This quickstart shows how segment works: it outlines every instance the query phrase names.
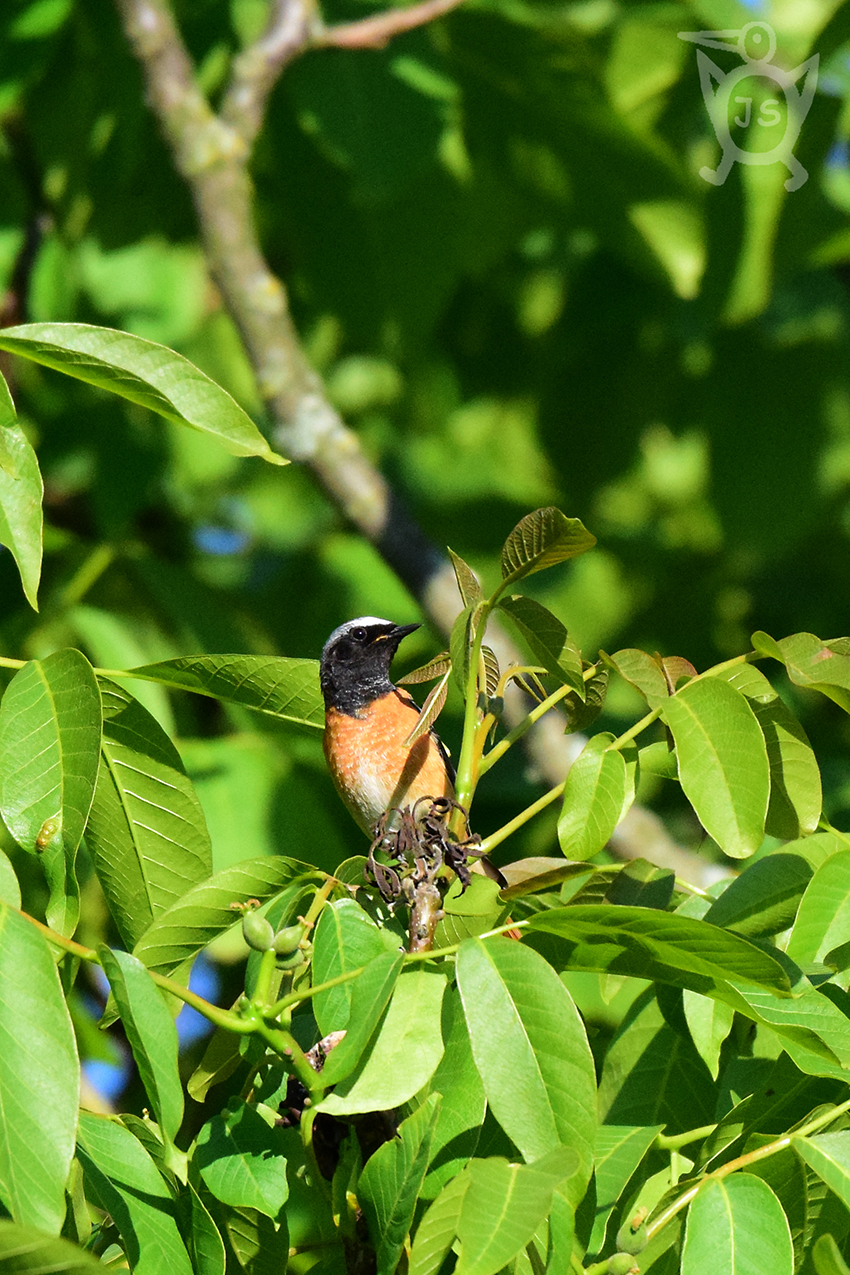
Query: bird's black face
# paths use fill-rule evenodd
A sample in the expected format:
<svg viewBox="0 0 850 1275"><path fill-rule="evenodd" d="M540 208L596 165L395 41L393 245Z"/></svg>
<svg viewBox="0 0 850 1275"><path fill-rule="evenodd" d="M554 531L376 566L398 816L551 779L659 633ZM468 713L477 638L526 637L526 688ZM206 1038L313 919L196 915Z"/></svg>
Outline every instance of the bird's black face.
<svg viewBox="0 0 850 1275"><path fill-rule="evenodd" d="M347 623L332 633L323 650L320 669L321 685L326 706L352 715L369 702L392 690L389 674L390 664L401 640L420 625L399 626L375 617L364 617Z"/></svg>

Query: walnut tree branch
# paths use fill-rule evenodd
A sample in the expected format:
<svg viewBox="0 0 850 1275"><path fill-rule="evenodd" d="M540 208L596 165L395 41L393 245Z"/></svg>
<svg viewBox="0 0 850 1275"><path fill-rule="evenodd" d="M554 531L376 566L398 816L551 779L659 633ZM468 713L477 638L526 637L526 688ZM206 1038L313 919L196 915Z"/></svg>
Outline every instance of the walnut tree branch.
<svg viewBox="0 0 850 1275"><path fill-rule="evenodd" d="M314 39L315 45L354 49L379 49L385 47L394 36L426 24L458 7L462 0L424 0L407 8L394 8L353 22L325 27Z"/></svg>

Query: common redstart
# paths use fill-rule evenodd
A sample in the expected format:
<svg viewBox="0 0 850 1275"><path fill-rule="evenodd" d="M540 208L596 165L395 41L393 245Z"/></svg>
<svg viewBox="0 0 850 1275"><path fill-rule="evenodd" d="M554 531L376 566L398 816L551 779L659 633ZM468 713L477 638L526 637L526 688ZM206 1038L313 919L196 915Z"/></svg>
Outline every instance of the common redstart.
<svg viewBox="0 0 850 1275"><path fill-rule="evenodd" d="M319 671L325 706L324 751L336 788L356 821L371 838L382 815L390 809L412 806L422 797L454 799L454 770L444 747L434 731L425 733L410 747L403 743L415 725L420 709L410 696L391 682L388 669L401 640L421 626L414 624L403 626L375 617L359 617L336 628L323 648Z"/></svg>

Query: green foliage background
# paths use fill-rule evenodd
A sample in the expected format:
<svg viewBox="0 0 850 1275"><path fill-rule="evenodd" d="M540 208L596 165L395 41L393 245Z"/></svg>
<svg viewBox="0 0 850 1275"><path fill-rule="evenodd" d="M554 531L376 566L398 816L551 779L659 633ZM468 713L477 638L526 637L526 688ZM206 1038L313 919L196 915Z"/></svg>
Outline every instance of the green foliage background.
<svg viewBox="0 0 850 1275"><path fill-rule="evenodd" d="M850 582L850 363L847 358L850 174L846 157L849 7L776 2L753 10L727 0L686 4L480 0L377 51L315 50L294 63L276 89L254 167L258 222L268 259L289 287L299 330L335 401L436 544L448 543L490 578L505 531L532 506L552 503L582 517L601 542L595 552L530 587L565 620L587 657L629 645L688 657L698 668L746 649L749 631L845 633ZM416 604L372 548L351 531L306 472L237 459L135 407L20 361L12 370L17 407L37 446L46 484L46 560L39 615L27 608L10 554L0 556L0 643L8 656L42 656L63 645L79 645L98 666L120 667L203 650L316 655L331 627L360 612L413 619ZM226 386L261 422L263 413L239 341L203 266L192 207L146 104L141 79L112 8L101 0L7 0L0 18L0 282L32 319L107 323L173 346ZM175 733L211 825L215 867L268 851L295 854L329 869L363 844L330 790L316 737L142 686L137 694ZM786 66L820 53L820 86L795 150L810 178L797 193L784 192L785 167L736 167L718 190L697 175L718 153L699 85L694 49L677 32L737 28L757 16L775 24ZM259 0L187 0L175 9L213 101L234 51L260 29L266 8ZM825 769L826 812L840 828L850 826L846 718L833 705L793 692ZM501 824L531 783L519 760L478 798L481 832ZM704 835L662 781L649 779L641 798L662 808L680 840L696 846ZM615 730L637 706L619 683L601 725ZM546 853L555 815L528 828L518 848ZM326 20L362 17L362 3L333 0ZM408 643L411 662L433 653L436 637L424 632ZM451 701L442 732L457 747L458 704Z"/></svg>

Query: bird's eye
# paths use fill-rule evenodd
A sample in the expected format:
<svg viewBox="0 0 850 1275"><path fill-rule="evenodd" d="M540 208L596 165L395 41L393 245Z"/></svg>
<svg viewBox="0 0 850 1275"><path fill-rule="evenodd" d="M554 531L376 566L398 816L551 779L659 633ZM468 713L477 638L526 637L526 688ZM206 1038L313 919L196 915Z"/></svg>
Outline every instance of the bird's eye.
<svg viewBox="0 0 850 1275"><path fill-rule="evenodd" d="M367 635L366 631L362 626L357 628L352 631L352 638L359 643L365 642Z"/></svg>

